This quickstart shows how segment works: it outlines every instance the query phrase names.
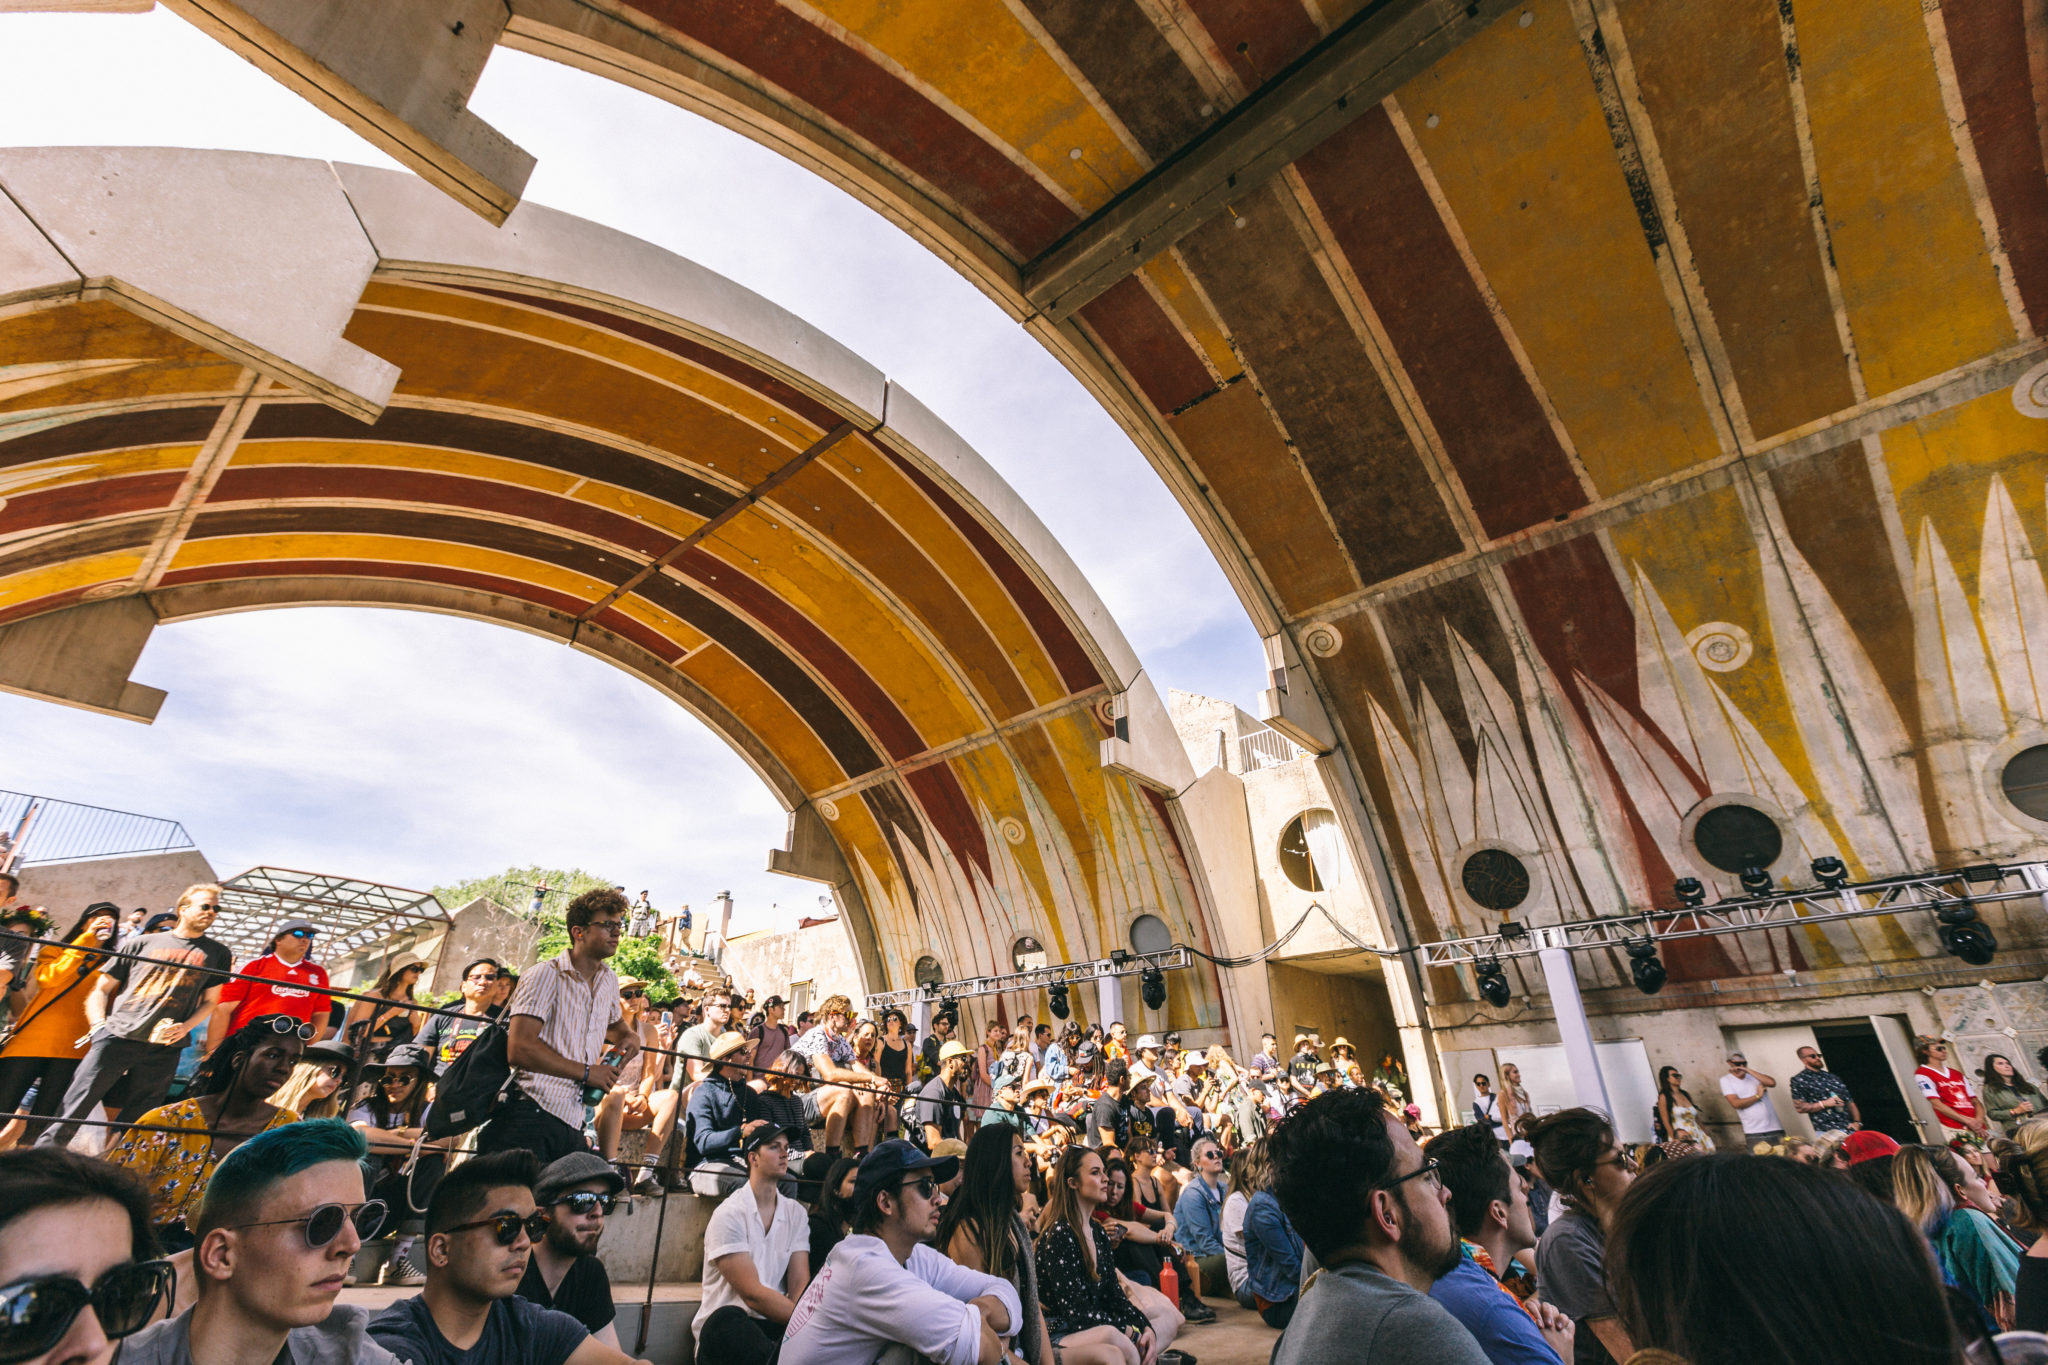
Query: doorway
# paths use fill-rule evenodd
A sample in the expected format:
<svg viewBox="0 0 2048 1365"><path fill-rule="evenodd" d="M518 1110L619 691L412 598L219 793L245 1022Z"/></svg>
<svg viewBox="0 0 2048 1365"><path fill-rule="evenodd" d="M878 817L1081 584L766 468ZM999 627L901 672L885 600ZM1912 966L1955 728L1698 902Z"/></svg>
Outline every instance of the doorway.
<svg viewBox="0 0 2048 1365"><path fill-rule="evenodd" d="M1891 1063L1871 1023L1865 1019L1813 1024L1812 1031L1829 1070L1845 1081L1856 1102L1865 1128L1884 1133L1904 1145L1922 1140L1914 1116L1901 1092Z"/></svg>

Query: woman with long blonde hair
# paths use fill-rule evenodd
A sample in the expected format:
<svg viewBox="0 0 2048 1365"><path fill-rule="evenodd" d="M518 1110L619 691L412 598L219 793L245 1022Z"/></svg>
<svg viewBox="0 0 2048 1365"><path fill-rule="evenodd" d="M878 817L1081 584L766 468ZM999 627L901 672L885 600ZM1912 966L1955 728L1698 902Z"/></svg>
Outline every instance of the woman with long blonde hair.
<svg viewBox="0 0 2048 1365"><path fill-rule="evenodd" d="M295 1066L290 1079L270 1097L270 1104L297 1112L303 1120L333 1118L342 1116L343 1085L352 1062L350 1051L335 1039L308 1046Z"/></svg>
<svg viewBox="0 0 2048 1365"><path fill-rule="evenodd" d="M1990 1217L1998 1202L1972 1167L1945 1147L1902 1146L1892 1164L1893 1202L1927 1238L1948 1278L1974 1296L2004 1332L2013 1326L2020 1248Z"/></svg>

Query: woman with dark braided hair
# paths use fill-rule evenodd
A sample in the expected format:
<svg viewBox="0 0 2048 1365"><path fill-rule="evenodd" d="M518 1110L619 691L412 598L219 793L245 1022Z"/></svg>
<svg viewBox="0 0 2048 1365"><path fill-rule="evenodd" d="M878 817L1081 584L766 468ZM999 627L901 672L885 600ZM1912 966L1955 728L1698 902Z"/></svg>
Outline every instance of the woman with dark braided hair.
<svg viewBox="0 0 2048 1365"><path fill-rule="evenodd" d="M217 1163L231 1150L252 1135L300 1119L299 1113L267 1103L267 1098L289 1079L313 1027L287 1014L260 1017L228 1036L202 1066L193 1083L194 1096L146 1112L132 1129L121 1132L104 1153L106 1161L131 1169L152 1191L152 1219L165 1250L182 1250L194 1244L187 1220L196 1214Z"/></svg>

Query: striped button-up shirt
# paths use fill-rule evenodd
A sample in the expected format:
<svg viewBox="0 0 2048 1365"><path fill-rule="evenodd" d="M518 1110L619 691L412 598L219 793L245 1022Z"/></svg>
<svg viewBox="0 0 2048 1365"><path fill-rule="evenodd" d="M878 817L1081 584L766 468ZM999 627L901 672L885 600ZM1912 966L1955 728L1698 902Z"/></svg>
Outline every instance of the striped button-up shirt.
<svg viewBox="0 0 2048 1365"><path fill-rule="evenodd" d="M605 1034L611 1023L623 1017L617 975L607 966L602 966L587 985L571 966L568 950L522 975L508 1010L511 1016L530 1016L540 1021L538 1040L574 1063L595 1065L603 1059ZM585 1121L581 1079L547 1075L524 1069L514 1069L522 1090L547 1112L580 1131Z"/></svg>

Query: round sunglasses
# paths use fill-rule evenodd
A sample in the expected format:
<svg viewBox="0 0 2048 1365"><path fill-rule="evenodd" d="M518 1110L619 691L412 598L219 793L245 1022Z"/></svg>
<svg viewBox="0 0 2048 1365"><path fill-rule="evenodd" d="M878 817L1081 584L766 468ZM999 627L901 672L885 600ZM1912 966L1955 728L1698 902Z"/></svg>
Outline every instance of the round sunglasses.
<svg viewBox="0 0 2048 1365"><path fill-rule="evenodd" d="M332 1203L317 1206L306 1215L296 1218L230 1225L233 1230L257 1227L302 1224L308 1249L321 1249L331 1244L340 1233L345 1220L353 1223L361 1241L371 1241L383 1225L389 1209L384 1201L374 1199L355 1205Z"/></svg>
<svg viewBox="0 0 2048 1365"><path fill-rule="evenodd" d="M160 1301L168 1301L174 1276L168 1261L156 1260L117 1266L104 1273L90 1289L75 1277L54 1275L0 1287L0 1365L32 1359L54 1350L85 1307L91 1305L106 1337L117 1340L134 1334L149 1323Z"/></svg>
<svg viewBox="0 0 2048 1365"><path fill-rule="evenodd" d="M515 1244L522 1229L530 1241L539 1241L552 1223L550 1216L540 1211L523 1217L514 1213L504 1212L482 1219L452 1226L444 1231L451 1233L486 1227L492 1227L497 1245L509 1247Z"/></svg>

